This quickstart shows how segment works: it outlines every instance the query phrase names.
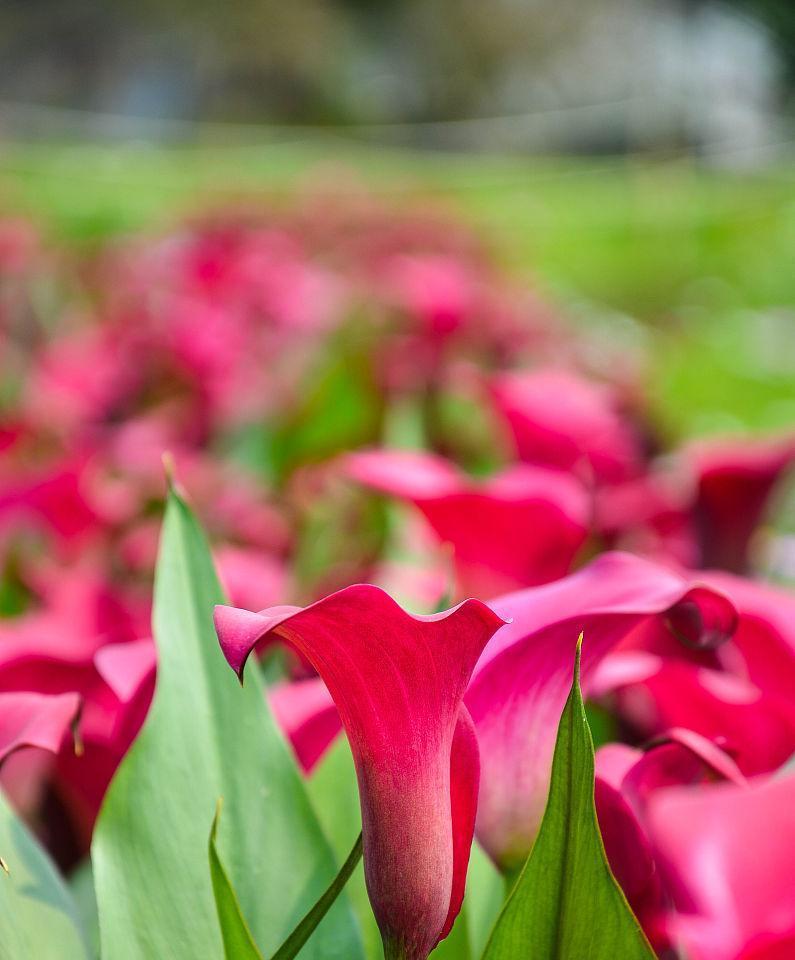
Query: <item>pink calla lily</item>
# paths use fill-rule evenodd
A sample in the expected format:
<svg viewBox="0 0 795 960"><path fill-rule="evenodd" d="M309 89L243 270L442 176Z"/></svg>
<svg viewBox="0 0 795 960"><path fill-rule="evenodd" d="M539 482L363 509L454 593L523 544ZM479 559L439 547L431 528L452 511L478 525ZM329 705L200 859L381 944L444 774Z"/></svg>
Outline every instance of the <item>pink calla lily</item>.
<svg viewBox="0 0 795 960"><path fill-rule="evenodd" d="M567 574L588 533L590 507L586 491L575 478L564 472L521 464L479 483L467 478L450 462L431 454L403 451L366 451L347 456L346 466L350 476L369 487L415 504L439 539L452 545L457 576L462 592L489 596L518 587L544 583Z"/></svg>
<svg viewBox="0 0 795 960"><path fill-rule="evenodd" d="M765 692L746 680L726 672L698 666L683 660L660 658L655 669L630 679L618 692L619 707L624 716L644 734L652 736L670 727L685 727L721 744L747 777L777 769L795 750L795 702L792 698Z"/></svg>
<svg viewBox="0 0 795 960"><path fill-rule="evenodd" d="M666 732L665 739L645 752L620 744L609 744L596 752L595 802L602 836L611 868L650 941L661 952L671 944L663 921L666 893L645 825L647 804L656 791L668 786L699 783L716 778L724 778L740 786L747 783L729 756L713 743L688 730L677 729Z"/></svg>
<svg viewBox="0 0 795 960"><path fill-rule="evenodd" d="M313 665L328 687L351 745L359 782L362 811L365 870L369 894L382 933L387 957L424 960L439 940L448 933L461 906L475 815L479 772L477 741L462 698L478 657L502 620L480 601L468 600L449 611L429 616L410 616L379 588L359 584L342 590L305 608L276 607L257 613L221 606L216 609L216 628L225 657L241 678L248 657L261 639L270 634L292 645Z"/></svg>
<svg viewBox="0 0 795 960"><path fill-rule="evenodd" d="M731 645L725 649L725 668L747 679L763 691L792 699L795 688L795 596L790 592L745 578L722 572L711 572L704 574L705 582L730 596L739 613L738 626Z"/></svg>
<svg viewBox="0 0 795 960"><path fill-rule="evenodd" d="M665 622L677 633L697 645L713 645L731 635L736 625L736 611L723 595L689 581L666 568L624 553L604 554L577 573L546 586L528 589L497 599L490 605L501 617L512 620L491 642L477 667L465 699L476 726L481 747L482 776L477 826L478 838L500 868L510 871L521 865L531 849L544 810L558 720L568 692L573 644L580 632L584 633L582 668L584 694L588 694L595 667L612 648L635 629L656 618Z"/></svg>
<svg viewBox="0 0 795 960"><path fill-rule="evenodd" d="M649 800L648 826L659 856L666 867L679 909L668 924L675 939L683 945L692 960L784 960L795 941L795 820L792 813L795 802L795 779L791 775L753 782L747 789L724 783L697 789L682 787L661 791Z"/></svg>
<svg viewBox="0 0 795 960"><path fill-rule="evenodd" d="M25 692L0 693L0 764L17 751L27 748L36 748L58 753L65 738L69 733L71 725L76 721L80 705L79 695L72 693L53 695Z"/></svg>
<svg viewBox="0 0 795 960"><path fill-rule="evenodd" d="M524 461L569 470L586 465L598 480L613 482L624 480L638 472L641 459L639 442L629 423L620 417L612 390L608 387L591 382L570 371L551 368L525 373L505 373L492 380L491 390L497 410L509 425L519 457Z"/></svg>

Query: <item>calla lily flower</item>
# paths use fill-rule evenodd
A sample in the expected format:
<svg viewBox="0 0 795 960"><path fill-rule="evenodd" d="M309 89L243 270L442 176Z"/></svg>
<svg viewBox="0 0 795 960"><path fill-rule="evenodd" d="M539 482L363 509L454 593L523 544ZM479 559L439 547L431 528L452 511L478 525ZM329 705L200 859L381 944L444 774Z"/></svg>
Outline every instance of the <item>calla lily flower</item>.
<svg viewBox="0 0 795 960"><path fill-rule="evenodd" d="M668 786L701 783L718 777L745 787L746 781L729 756L713 743L688 730L676 729L666 732L665 738L645 752L620 744L609 744L596 752L595 800L600 829L611 868L649 940L661 954L671 944L662 920L666 902L666 893L645 824L646 809L649 799L656 791Z"/></svg>
<svg viewBox="0 0 795 960"><path fill-rule="evenodd" d="M795 598L783 590L723 572L707 572L699 575L706 586L720 591L730 598L738 611L737 628L730 642L708 657L684 650L676 657L671 647L662 645L659 634L636 632L624 647L636 647L611 654L600 666L594 688L600 695L615 690L620 711L643 735L652 736L670 726L687 727L721 743L748 776L773 770L795 750L795 706L792 693L795 688Z"/></svg>
<svg viewBox="0 0 795 960"><path fill-rule="evenodd" d="M486 643L503 621L480 601L468 600L449 611L429 616L410 616L377 586L357 585L341 590L305 608L276 607L257 613L224 606L216 608L216 628L225 658L242 679L245 662L259 641L270 635L287 642L312 664L328 687L351 745L359 783L362 813L365 872L369 894L383 938L386 958L423 960L450 929L461 905L474 823L479 771L477 740L462 698L473 669Z"/></svg>
<svg viewBox="0 0 795 960"><path fill-rule="evenodd" d="M792 699L795 688L795 596L790 592L748 579L723 572L704 573L705 582L731 597L739 615L738 626L730 646L724 649L726 656L722 658L724 668L748 680L763 691Z"/></svg>
<svg viewBox="0 0 795 960"><path fill-rule="evenodd" d="M57 754L77 717L80 705L80 699L77 694L70 693L51 695L23 692L0 693L0 765L16 751L27 748L38 748Z"/></svg>
<svg viewBox="0 0 795 960"><path fill-rule="evenodd" d="M509 426L519 456L523 461L569 470L586 464L597 480L612 482L625 480L639 472L641 460L640 444L629 423L620 416L613 392L609 387L590 382L570 371L548 368L526 373L504 373L491 382L491 391L496 408Z"/></svg>
<svg viewBox="0 0 795 960"><path fill-rule="evenodd" d="M79 716L81 701L79 696L74 693L52 695L27 692L0 693L0 778L2 788L18 811L25 815L33 813L40 798L41 786L51 772L55 757L70 737Z"/></svg>
<svg viewBox="0 0 795 960"><path fill-rule="evenodd" d="M107 645L131 646L146 614L137 601L110 583L98 565L92 560L67 569L38 563L35 574L43 580L38 586L38 606L16 617L0 620L0 693L32 695L79 695L82 703L80 729L83 751L79 754L61 750L54 768L31 769L23 793L38 799L41 782L51 778L60 802L67 810L69 825L77 835L69 839L80 847L87 845L92 827L107 786L135 731L120 740L118 732L127 711L97 671L96 659ZM18 784L25 778L19 768Z"/></svg>
<svg viewBox="0 0 795 960"><path fill-rule="evenodd" d="M642 675L625 677L626 684L616 683L619 710L640 732L652 736L672 726L687 728L723 745L746 776L768 772L780 766L795 750L795 702L792 698L761 690L749 681L729 673L704 667L679 659L659 658L655 667L645 670Z"/></svg>
<svg viewBox="0 0 795 960"><path fill-rule="evenodd" d="M664 567L627 554L609 552L575 574L551 584L522 591L492 601L491 606L503 618L512 620L490 643L476 669L465 698L477 730L481 747L482 775L476 834L499 868L509 872L522 865L532 847L545 807L558 720L567 696L573 643L580 632L584 633L582 672L584 694L588 694L596 666L621 639L652 620L660 620L695 645L713 645L730 636L736 626L736 610L722 594L691 582Z"/></svg>
<svg viewBox="0 0 795 960"><path fill-rule="evenodd" d="M783 960L791 956L795 940L795 824L795 776L782 776L753 782L745 789L732 784L720 784L696 789L683 787L660 791L649 801L648 826L659 857L665 866L678 910L668 923L674 939L684 947L690 960Z"/></svg>
<svg viewBox="0 0 795 960"><path fill-rule="evenodd" d="M762 518L769 499L778 480L795 461L795 436L773 438L707 441L692 446L685 454L695 473L697 485L695 516L701 547L701 566L722 568L737 573L745 572L748 564L748 549L751 538Z"/></svg>
<svg viewBox="0 0 795 960"><path fill-rule="evenodd" d="M567 573L589 530L589 502L584 487L568 473L520 464L479 484L463 475L452 463L435 455L417 452L376 450L350 454L345 461L351 477L373 489L406 500L417 507L440 540L452 544L457 577L462 591L483 596L553 580Z"/></svg>

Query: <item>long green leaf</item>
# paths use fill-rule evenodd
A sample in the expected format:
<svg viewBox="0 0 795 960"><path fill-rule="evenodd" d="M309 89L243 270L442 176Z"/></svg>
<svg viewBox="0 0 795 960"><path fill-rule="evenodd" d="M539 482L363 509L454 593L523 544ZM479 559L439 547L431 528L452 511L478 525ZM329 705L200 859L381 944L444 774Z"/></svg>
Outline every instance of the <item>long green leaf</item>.
<svg viewBox="0 0 795 960"><path fill-rule="evenodd" d="M0 872L0 960L86 960L90 956L86 940L80 926L75 905L67 888L47 855L13 811L0 790L0 851L5 869Z"/></svg>
<svg viewBox="0 0 795 960"><path fill-rule="evenodd" d="M211 878L226 960L263 960L246 921L242 913L238 899L217 849L217 832L221 809L220 798L212 825L208 847Z"/></svg>
<svg viewBox="0 0 795 960"><path fill-rule="evenodd" d="M223 946L207 861L207 832L218 797L224 796L225 814L218 831L218 847L254 937L264 955L275 950L320 896L336 872L333 855L323 835L294 762L263 698L257 664L252 661L243 690L222 657L212 625L212 609L222 597L204 536L184 501L173 491L169 494L155 584L154 633L158 648L158 679L154 702L143 731L120 768L109 791L96 828L93 849L103 960L199 960L222 960ZM306 947L302 960L362 960L362 947L352 912L344 897L336 903Z"/></svg>
<svg viewBox="0 0 795 960"><path fill-rule="evenodd" d="M579 681L581 638L577 645L573 685L559 723L548 802L536 843L498 919L484 954L484 960L584 960L653 960L655 956L609 868L596 817L594 801L594 768L593 745L582 699Z"/></svg>

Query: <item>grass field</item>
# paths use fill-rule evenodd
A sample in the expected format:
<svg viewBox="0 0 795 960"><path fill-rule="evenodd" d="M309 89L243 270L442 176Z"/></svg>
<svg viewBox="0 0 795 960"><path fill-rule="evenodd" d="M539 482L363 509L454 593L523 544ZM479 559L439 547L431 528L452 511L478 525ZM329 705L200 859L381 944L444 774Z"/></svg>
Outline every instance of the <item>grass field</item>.
<svg viewBox="0 0 795 960"><path fill-rule="evenodd" d="M142 228L157 229L186 212L242 196L281 198L315 179L341 194L362 185L392 201L430 194L479 227L512 274L529 278L578 322L607 322L607 330L629 330L650 342L649 393L661 429L676 437L717 430L782 428L795 421L795 166L750 173L708 170L689 159L513 159L372 149L330 139L249 145L181 148L3 145L0 149L0 207L33 216L55 239L92 244L112 234ZM645 321L641 326L622 321L625 316Z"/></svg>

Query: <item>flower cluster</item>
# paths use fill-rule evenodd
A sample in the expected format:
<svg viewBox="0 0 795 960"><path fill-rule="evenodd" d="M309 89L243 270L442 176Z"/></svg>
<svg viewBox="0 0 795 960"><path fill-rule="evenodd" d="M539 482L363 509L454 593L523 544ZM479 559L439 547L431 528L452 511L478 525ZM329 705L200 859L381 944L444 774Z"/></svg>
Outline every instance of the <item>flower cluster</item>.
<svg viewBox="0 0 795 960"><path fill-rule="evenodd" d="M242 681L252 651L269 667L265 695L307 779L345 733L359 787L366 884L387 957L423 960L450 932L462 906L473 842L513 885L533 849L547 806L559 722L570 690L575 641L582 633L581 688L600 727L593 793L606 859L656 954L700 960L778 960L795 951L795 778L785 767L795 750L795 595L753 577L754 563L776 539L766 522L795 454L795 437L713 438L670 449L658 435L644 405L642 358L615 376L539 298L508 281L467 233L444 218L380 209L365 198L344 208L317 197L284 213L236 211L82 256L49 250L26 222L0 222L0 778L4 790L67 871L85 856L109 784L147 717L157 679L157 650L151 635L151 582L164 499L163 456L208 527L229 604L216 607L215 626L223 655Z"/></svg>

